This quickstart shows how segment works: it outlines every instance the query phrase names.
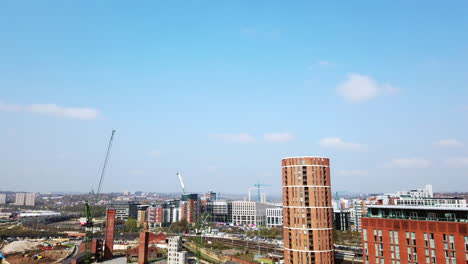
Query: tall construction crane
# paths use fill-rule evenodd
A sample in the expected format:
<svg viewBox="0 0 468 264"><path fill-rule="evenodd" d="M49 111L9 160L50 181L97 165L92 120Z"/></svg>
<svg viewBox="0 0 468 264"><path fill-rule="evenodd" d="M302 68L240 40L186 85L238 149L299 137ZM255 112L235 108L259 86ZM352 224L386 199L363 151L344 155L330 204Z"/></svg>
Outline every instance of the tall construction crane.
<svg viewBox="0 0 468 264"><path fill-rule="evenodd" d="M182 188L183 194L186 194L185 190L185 186L182 178L181 173L178 172L177 175L180 182Z"/></svg>
<svg viewBox="0 0 468 264"><path fill-rule="evenodd" d="M94 205L91 211L88 201L85 201L84 212L85 212L86 222L84 226L86 227L86 235L84 240L85 246L85 253L84 264L90 264L92 261L91 252L90 254L91 245L93 234L93 228L94 224L92 219L95 215L95 205L97 202L102 188L104 176L106 171L114 136L116 130L112 130L111 136L108 144L107 149L100 176L98 188L94 198Z"/></svg>
<svg viewBox="0 0 468 264"><path fill-rule="evenodd" d="M201 262L201 247L203 246L202 237L202 233L207 221L210 216L210 214L206 214L205 218L200 222L199 221L198 227L196 230L196 246L197 244L196 251L196 256L197 262L195 263L200 264Z"/></svg>
<svg viewBox="0 0 468 264"><path fill-rule="evenodd" d="M257 193L257 201L260 202L261 202L261 191L262 187L265 187L270 186L272 185L258 183L253 185L254 186L257 188L258 195Z"/></svg>

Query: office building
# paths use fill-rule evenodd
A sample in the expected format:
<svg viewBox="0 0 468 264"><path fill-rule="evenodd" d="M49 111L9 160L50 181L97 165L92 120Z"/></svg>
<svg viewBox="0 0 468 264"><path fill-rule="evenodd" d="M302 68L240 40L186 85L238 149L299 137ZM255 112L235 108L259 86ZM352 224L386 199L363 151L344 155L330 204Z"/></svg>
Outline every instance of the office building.
<svg viewBox="0 0 468 264"><path fill-rule="evenodd" d="M276 207L273 205L265 204L252 201L233 201L232 204L232 220L231 220L234 225L262 226L266 225L266 209Z"/></svg>
<svg viewBox="0 0 468 264"><path fill-rule="evenodd" d="M0 205L2 205L6 204L6 194L4 193L0 193Z"/></svg>
<svg viewBox="0 0 468 264"><path fill-rule="evenodd" d="M363 260L365 264L414 264L418 263L437 264L468 264L468 208L454 207L385 205L368 205L367 213L362 219Z"/></svg>
<svg viewBox="0 0 468 264"><path fill-rule="evenodd" d="M137 207L139 204L138 202L128 201L114 201L109 207L108 209L113 209L117 210L115 215L116 219L127 220L131 218L137 219L138 215L138 212Z"/></svg>
<svg viewBox="0 0 468 264"><path fill-rule="evenodd" d="M210 222L226 223L230 222L228 209L228 202L224 200L217 200L211 201L211 200L207 202L206 208L206 212L208 213Z"/></svg>
<svg viewBox="0 0 468 264"><path fill-rule="evenodd" d="M334 213L334 224L335 230L343 231L350 230L351 228L351 211L348 209L343 209L339 210L335 210Z"/></svg>
<svg viewBox="0 0 468 264"><path fill-rule="evenodd" d="M295 264L299 263L304 264L334 264L333 239L333 216L330 175L330 163L328 158L316 157L295 157L282 159L283 210L284 254L285 264Z"/></svg>
<svg viewBox="0 0 468 264"><path fill-rule="evenodd" d="M182 238L179 236L169 237L168 249L167 264L185 264L187 261L187 252L182 250Z"/></svg>
<svg viewBox="0 0 468 264"><path fill-rule="evenodd" d="M266 226L269 227L282 227L283 225L283 211L282 207L277 207L279 208L267 208L266 211Z"/></svg>

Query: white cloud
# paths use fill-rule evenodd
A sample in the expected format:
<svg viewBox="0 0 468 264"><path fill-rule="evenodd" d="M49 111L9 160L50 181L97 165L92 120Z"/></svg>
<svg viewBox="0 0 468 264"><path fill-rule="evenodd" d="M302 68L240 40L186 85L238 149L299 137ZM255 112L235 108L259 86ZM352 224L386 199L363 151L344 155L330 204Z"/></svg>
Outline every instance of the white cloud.
<svg viewBox="0 0 468 264"><path fill-rule="evenodd" d="M462 142L455 139L443 139L436 142L436 145L443 147L462 147L465 145Z"/></svg>
<svg viewBox="0 0 468 264"><path fill-rule="evenodd" d="M264 140L268 142L274 142L281 143L290 141L294 139L294 137L292 134L285 132L283 133L270 133L264 134Z"/></svg>
<svg viewBox="0 0 468 264"><path fill-rule="evenodd" d="M455 168L468 167L468 157L452 157L447 159L446 159L445 163L450 167Z"/></svg>
<svg viewBox="0 0 468 264"><path fill-rule="evenodd" d="M366 145L361 144L357 143L347 142L344 141L340 138L334 137L330 137L328 138L324 138L319 141L319 145L322 147L327 148L331 148L343 150L362 150L366 149Z"/></svg>
<svg viewBox="0 0 468 264"><path fill-rule="evenodd" d="M339 170L337 173L342 176L366 176L368 175L368 171L366 170L353 169L351 170Z"/></svg>
<svg viewBox="0 0 468 264"><path fill-rule="evenodd" d="M337 86L337 90L340 96L342 96L345 100L349 102L356 103L366 101L371 99L379 95L384 94L392 94L398 91L399 89L387 83L379 83L373 79L371 77L359 74L352 73L347 75L347 79L342 83Z"/></svg>
<svg viewBox="0 0 468 264"><path fill-rule="evenodd" d="M32 104L28 105L8 104L0 102L0 111L11 112L27 112L31 113L44 115L55 116L72 119L88 120L92 120L97 118L98 112L96 109L88 108L64 107L59 106L55 104Z"/></svg>
<svg viewBox="0 0 468 264"><path fill-rule="evenodd" d="M251 143L255 142L255 138L252 136L246 133L241 133L239 134L219 134L213 135L213 138L220 140L226 143Z"/></svg>
<svg viewBox="0 0 468 264"><path fill-rule="evenodd" d="M153 150L149 152L148 155L153 158L159 158L161 156L161 152L156 150Z"/></svg>
<svg viewBox="0 0 468 264"><path fill-rule="evenodd" d="M392 160L388 165L388 167L393 168L401 168L414 169L418 169L427 168L431 166L431 161L421 158L400 158L398 159L392 159Z"/></svg>

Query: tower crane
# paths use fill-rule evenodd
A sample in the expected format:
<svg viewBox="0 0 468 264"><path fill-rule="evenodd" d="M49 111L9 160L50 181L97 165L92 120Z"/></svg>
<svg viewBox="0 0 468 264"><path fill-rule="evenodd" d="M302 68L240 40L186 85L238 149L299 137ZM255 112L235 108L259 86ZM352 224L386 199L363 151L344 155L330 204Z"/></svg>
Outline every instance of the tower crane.
<svg viewBox="0 0 468 264"><path fill-rule="evenodd" d="M108 144L106 153L101 172L99 182L98 188L94 198L95 202L92 210L90 208L88 201L85 201L84 209L86 221L85 225L86 229L86 235L84 240L85 246L85 253L84 264L90 264L92 261L91 253L90 253L92 237L93 237L93 228L94 224L92 219L93 219L95 212L95 204L97 203L101 190L103 183L103 181L107 166L110 155L110 152L112 147L114 135L117 130L112 130L111 136Z"/></svg>
<svg viewBox="0 0 468 264"><path fill-rule="evenodd" d="M260 202L261 202L261 191L262 187L265 187L270 186L272 185L258 183L253 185L254 186L257 188L258 195L257 193L257 201ZM250 194L250 191L249 192Z"/></svg>
<svg viewBox="0 0 468 264"><path fill-rule="evenodd" d="M178 172L177 175L178 177L182 188L183 194L186 194L185 190L185 186L182 178L181 173Z"/></svg>
<svg viewBox="0 0 468 264"><path fill-rule="evenodd" d="M201 249L203 245L202 238L202 233L207 221L210 216L210 214L206 214L204 219L200 222L197 229L196 230L196 256L197 262L195 263L200 264L201 262Z"/></svg>

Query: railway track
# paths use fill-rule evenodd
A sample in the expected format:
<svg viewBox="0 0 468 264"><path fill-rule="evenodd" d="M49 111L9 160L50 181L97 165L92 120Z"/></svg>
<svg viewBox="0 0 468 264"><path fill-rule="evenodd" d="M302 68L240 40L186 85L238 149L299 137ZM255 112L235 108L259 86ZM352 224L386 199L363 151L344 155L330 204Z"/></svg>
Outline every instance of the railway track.
<svg viewBox="0 0 468 264"><path fill-rule="evenodd" d="M244 240L227 238L207 237L203 237L203 240L222 244L228 246L232 248L236 248L247 249L251 251L258 251L265 254L270 253L277 255L283 255L284 251L282 247L277 247L276 245L260 242ZM351 250L349 248L343 249L344 246L339 246L335 251L335 257L341 260L351 261L351 259L353 263L362 263L362 254L359 247L352 247Z"/></svg>

